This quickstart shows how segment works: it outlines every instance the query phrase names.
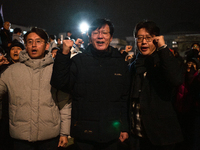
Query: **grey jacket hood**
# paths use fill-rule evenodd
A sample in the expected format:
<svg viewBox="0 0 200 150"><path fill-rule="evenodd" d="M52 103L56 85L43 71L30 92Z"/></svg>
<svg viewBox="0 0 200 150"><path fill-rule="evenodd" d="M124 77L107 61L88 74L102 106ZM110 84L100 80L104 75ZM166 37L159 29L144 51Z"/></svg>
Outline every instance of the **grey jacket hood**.
<svg viewBox="0 0 200 150"><path fill-rule="evenodd" d="M22 50L19 55L19 60L20 62L25 64L27 66L33 69L39 69L44 67L53 63L54 61L52 57L50 52L47 53L44 58L40 59L31 59L28 54L26 50Z"/></svg>

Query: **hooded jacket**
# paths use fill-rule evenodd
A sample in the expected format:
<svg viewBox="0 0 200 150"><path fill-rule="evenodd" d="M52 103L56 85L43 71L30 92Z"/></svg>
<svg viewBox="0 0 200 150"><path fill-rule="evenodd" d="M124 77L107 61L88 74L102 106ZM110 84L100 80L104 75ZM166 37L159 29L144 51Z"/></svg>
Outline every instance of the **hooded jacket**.
<svg viewBox="0 0 200 150"><path fill-rule="evenodd" d="M0 83L0 96L2 96L4 92L8 92L9 98L9 116L10 134L13 138L22 140L26 140L31 142L50 139L56 137L60 134L69 135L70 124L71 114L71 105L70 101L66 101L69 99L69 95L56 90L51 87L50 82L51 74L52 72L53 60L50 53L41 59L31 59L27 54L26 50L22 50L20 54L20 63L16 63L10 66L1 74ZM59 112L59 105L61 110Z"/></svg>

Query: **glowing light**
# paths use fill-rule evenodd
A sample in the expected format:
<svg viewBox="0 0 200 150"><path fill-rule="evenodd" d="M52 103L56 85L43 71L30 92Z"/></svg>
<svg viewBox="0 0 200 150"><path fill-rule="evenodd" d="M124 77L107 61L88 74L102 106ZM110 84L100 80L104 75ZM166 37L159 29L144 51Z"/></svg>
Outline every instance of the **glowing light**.
<svg viewBox="0 0 200 150"><path fill-rule="evenodd" d="M89 25L87 23L83 22L82 24L81 22L80 29L82 33L86 33L88 31L89 27Z"/></svg>

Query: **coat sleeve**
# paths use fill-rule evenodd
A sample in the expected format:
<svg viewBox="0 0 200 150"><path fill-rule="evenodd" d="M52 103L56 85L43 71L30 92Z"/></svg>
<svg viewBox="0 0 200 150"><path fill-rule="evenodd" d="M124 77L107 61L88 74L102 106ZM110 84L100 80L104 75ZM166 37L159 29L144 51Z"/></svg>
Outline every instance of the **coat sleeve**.
<svg viewBox="0 0 200 150"><path fill-rule="evenodd" d="M7 76L6 73L7 72L3 72L0 76L0 101L2 101L2 96L6 93L8 89L7 90L6 79L5 77Z"/></svg>
<svg viewBox="0 0 200 150"><path fill-rule="evenodd" d="M4 94L7 92L7 88L6 84L4 80L5 76L4 74L1 74L0 81L0 120L2 116L2 100L4 99L2 99Z"/></svg>
<svg viewBox="0 0 200 150"><path fill-rule="evenodd" d="M164 48L158 51L158 52L160 59L162 70L166 80L167 81L173 86L178 86L182 84L183 82L184 77L183 70L183 66L181 61L180 63L180 60L174 56L172 52L171 52L168 47Z"/></svg>
<svg viewBox="0 0 200 150"><path fill-rule="evenodd" d="M60 135L64 136L69 135L70 135L70 129L71 121L71 117L72 99L70 94L62 92L63 91L58 91L57 93L58 105L60 110L61 120L61 126Z"/></svg>
<svg viewBox="0 0 200 150"><path fill-rule="evenodd" d="M63 92L52 87L51 91L52 93L53 98L55 102L58 107L60 112L61 124L60 135L65 136L70 135L71 116L71 108L72 100L71 95L65 92Z"/></svg>
<svg viewBox="0 0 200 150"><path fill-rule="evenodd" d="M128 69L128 66L127 69L125 72L125 76L123 84L124 84L123 86L122 97L121 97L123 101L123 104L121 106L121 116L122 128L122 132L129 132L129 101L130 85L131 81L130 80L130 73Z"/></svg>
<svg viewBox="0 0 200 150"><path fill-rule="evenodd" d="M51 80L51 82L50 82L53 87L64 92L68 92L72 89L71 84L72 86L74 82L73 73L69 70L73 67L71 67L72 61L70 58L70 53L67 55L62 54L62 52L58 51L54 62L52 75Z"/></svg>

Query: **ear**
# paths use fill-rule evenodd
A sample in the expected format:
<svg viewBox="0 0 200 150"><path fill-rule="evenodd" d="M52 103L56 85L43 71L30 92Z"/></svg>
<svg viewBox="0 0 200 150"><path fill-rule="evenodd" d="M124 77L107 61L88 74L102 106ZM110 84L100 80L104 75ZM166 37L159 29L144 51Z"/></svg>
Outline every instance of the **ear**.
<svg viewBox="0 0 200 150"><path fill-rule="evenodd" d="M110 43L112 41L113 37L113 35L110 39Z"/></svg>
<svg viewBox="0 0 200 150"><path fill-rule="evenodd" d="M49 48L49 43L46 43L45 50L48 50Z"/></svg>
<svg viewBox="0 0 200 150"><path fill-rule="evenodd" d="M27 52L27 47L25 43L25 49Z"/></svg>
<svg viewBox="0 0 200 150"><path fill-rule="evenodd" d="M91 37L89 37L89 44L93 43L92 42Z"/></svg>

